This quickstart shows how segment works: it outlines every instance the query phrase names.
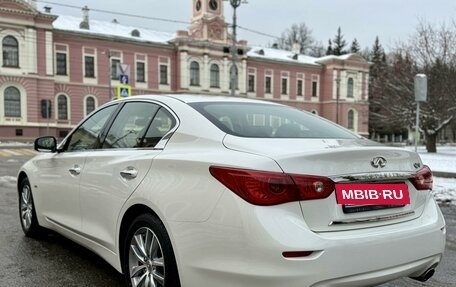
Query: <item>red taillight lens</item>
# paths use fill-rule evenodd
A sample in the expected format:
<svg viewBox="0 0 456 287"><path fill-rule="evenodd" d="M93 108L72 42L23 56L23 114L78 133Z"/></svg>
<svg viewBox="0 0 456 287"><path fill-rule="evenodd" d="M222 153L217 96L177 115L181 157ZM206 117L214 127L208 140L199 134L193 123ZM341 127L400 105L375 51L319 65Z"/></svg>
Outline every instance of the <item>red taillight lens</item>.
<svg viewBox="0 0 456 287"><path fill-rule="evenodd" d="M433 186L433 177L432 172L429 167L425 165L425 166L416 173L415 177L411 179L412 184L414 185L417 190L432 190Z"/></svg>
<svg viewBox="0 0 456 287"><path fill-rule="evenodd" d="M334 189L334 184L329 178L311 176L295 175L289 175L284 173L272 172L238 169L222 167L212 166L209 171L215 178L239 196L251 204L264 206L273 205L294 201L316 199L328 197Z"/></svg>

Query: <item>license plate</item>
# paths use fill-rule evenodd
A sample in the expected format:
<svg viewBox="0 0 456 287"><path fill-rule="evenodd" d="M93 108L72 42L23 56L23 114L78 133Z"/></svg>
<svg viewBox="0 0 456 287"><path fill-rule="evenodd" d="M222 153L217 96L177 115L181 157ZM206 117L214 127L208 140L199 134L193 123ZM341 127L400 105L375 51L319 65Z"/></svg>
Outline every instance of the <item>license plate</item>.
<svg viewBox="0 0 456 287"><path fill-rule="evenodd" d="M384 184L380 183L364 184L359 184L341 183L336 185L336 195L337 203L341 205L374 205L397 206L401 206L410 204L410 200L408 186L404 183Z"/></svg>

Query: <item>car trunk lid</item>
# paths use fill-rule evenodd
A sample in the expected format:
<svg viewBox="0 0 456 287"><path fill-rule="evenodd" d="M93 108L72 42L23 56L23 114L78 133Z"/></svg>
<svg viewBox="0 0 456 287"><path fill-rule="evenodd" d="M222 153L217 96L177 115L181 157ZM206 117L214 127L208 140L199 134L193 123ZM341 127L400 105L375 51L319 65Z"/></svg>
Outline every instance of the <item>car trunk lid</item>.
<svg viewBox="0 0 456 287"><path fill-rule="evenodd" d="M377 226L410 220L419 216L423 210L426 199L430 193L426 191L417 191L409 179L423 166L418 154L399 148L385 147L364 139L269 139L245 138L227 135L224 140L224 145L230 149L266 156L275 160L284 172L290 174L324 176L332 179L336 184L343 183L399 183L406 184L410 197L410 204L404 206L391 208L364 206L349 206L338 204L335 191L327 198L312 200L300 201L303 216L310 229L317 232L343 230Z"/></svg>

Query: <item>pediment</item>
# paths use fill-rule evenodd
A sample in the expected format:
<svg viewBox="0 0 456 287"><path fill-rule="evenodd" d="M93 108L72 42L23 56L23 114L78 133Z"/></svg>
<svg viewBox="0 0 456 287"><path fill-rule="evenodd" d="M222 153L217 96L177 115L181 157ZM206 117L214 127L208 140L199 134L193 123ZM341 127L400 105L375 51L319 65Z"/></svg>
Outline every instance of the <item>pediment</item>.
<svg viewBox="0 0 456 287"><path fill-rule="evenodd" d="M22 0L0 0L0 10L11 12L21 13L26 14L31 14L35 15L39 13L39 11L33 7L33 6L26 2Z"/></svg>

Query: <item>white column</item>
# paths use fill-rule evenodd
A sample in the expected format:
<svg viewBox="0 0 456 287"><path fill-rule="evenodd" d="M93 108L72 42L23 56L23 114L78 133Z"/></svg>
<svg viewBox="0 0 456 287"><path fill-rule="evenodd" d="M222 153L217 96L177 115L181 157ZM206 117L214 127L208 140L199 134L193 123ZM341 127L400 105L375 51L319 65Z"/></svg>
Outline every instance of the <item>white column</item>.
<svg viewBox="0 0 456 287"><path fill-rule="evenodd" d="M228 57L224 57L223 62L223 67L221 73L221 86L222 92L229 92L230 75L229 62Z"/></svg>
<svg viewBox="0 0 456 287"><path fill-rule="evenodd" d="M53 50L53 33L49 31L47 31L45 35L45 42L46 62L46 75L51 76L55 75L54 74L54 70L53 59L54 55Z"/></svg>
<svg viewBox="0 0 456 287"><path fill-rule="evenodd" d="M204 54L202 72L201 76L202 78L202 89L205 90L209 90L210 82L209 69L209 58L208 54Z"/></svg>
<svg viewBox="0 0 456 287"><path fill-rule="evenodd" d="M247 76L247 63L246 59L243 59L242 62L240 69L239 77L239 84L240 94L246 94L247 90L246 86L247 80L246 82Z"/></svg>
<svg viewBox="0 0 456 287"><path fill-rule="evenodd" d="M25 61L26 65L25 69L26 69L28 73L36 74L37 72L37 35L36 30L32 28L28 28L27 33L25 38L26 44L27 49L26 50L26 56L22 57Z"/></svg>
<svg viewBox="0 0 456 287"><path fill-rule="evenodd" d="M188 89L189 87L189 76L188 57L188 52L186 51L181 51L180 54L180 63L181 85L180 89Z"/></svg>

